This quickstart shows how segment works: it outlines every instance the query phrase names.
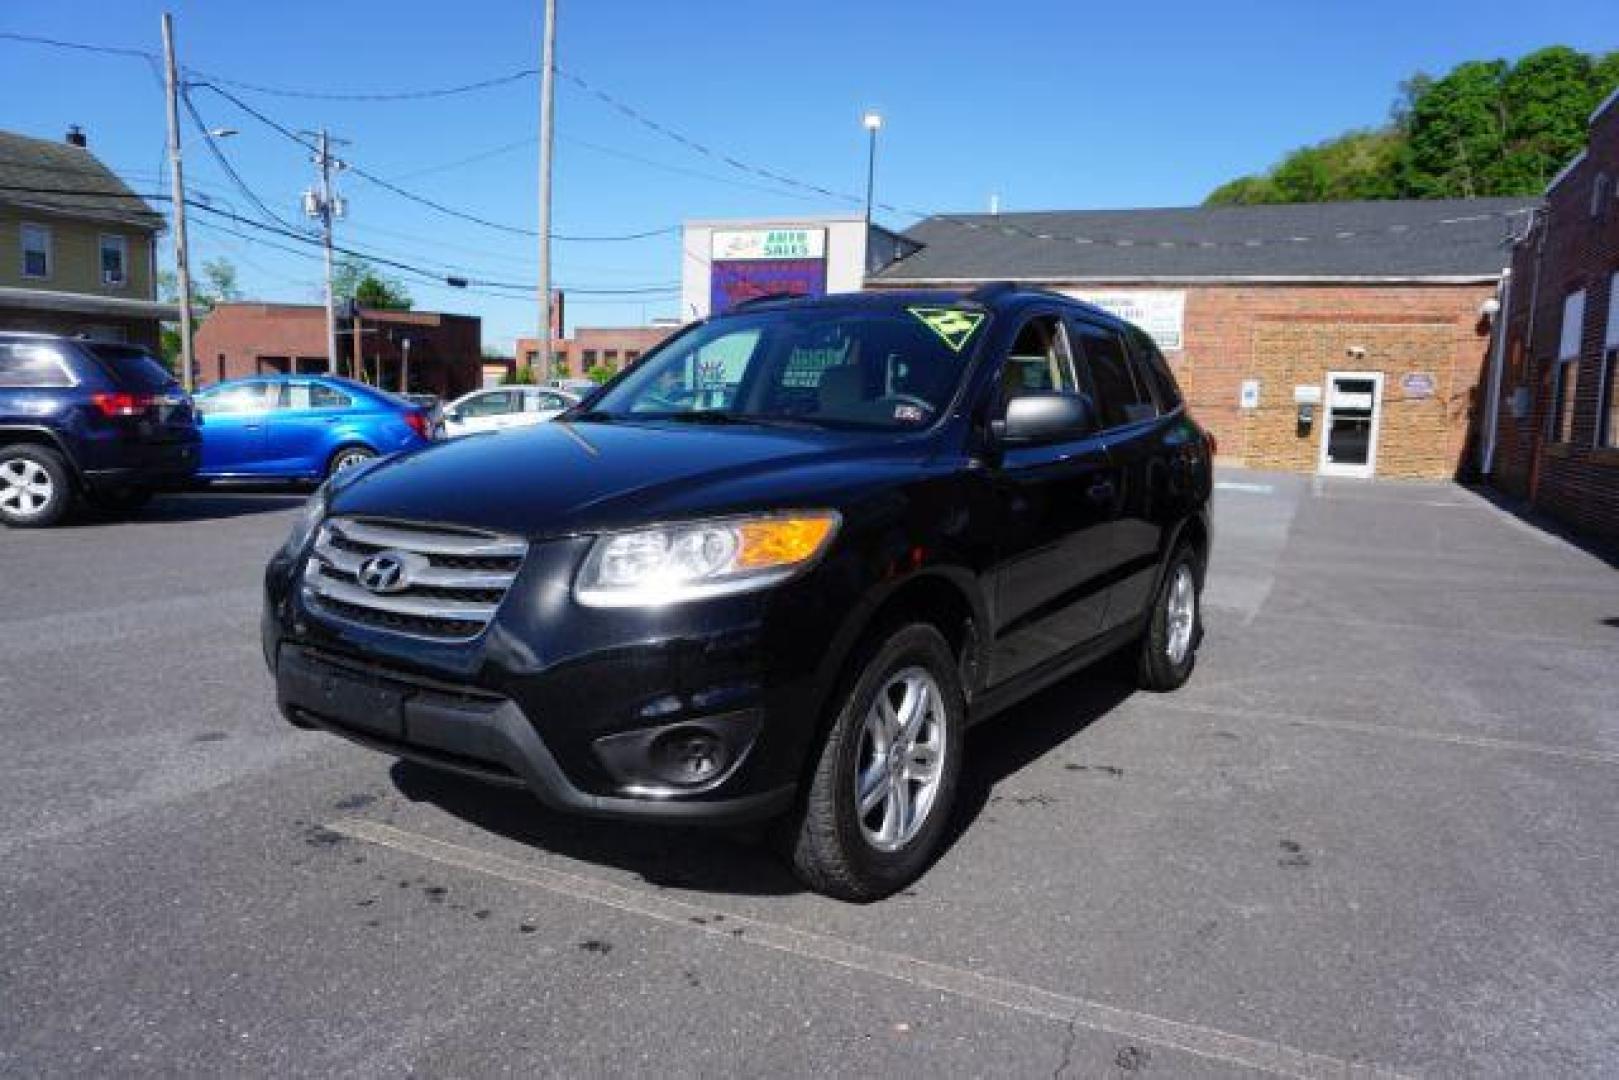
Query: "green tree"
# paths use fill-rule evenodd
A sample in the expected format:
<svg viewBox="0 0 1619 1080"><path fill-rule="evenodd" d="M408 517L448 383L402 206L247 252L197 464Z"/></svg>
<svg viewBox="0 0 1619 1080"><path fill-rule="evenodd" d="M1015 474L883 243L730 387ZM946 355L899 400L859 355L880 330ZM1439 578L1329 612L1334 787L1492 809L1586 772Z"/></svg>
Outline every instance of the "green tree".
<svg viewBox="0 0 1619 1080"><path fill-rule="evenodd" d="M353 257L343 257L334 267L332 280L333 296L342 299L353 299L363 307L388 310L411 310L414 301L400 280L383 273L366 260Z"/></svg>
<svg viewBox="0 0 1619 1080"><path fill-rule="evenodd" d="M586 373L586 377L599 385L608 382L616 373L616 369L612 364L598 363L590 368Z"/></svg>
<svg viewBox="0 0 1619 1080"><path fill-rule="evenodd" d="M532 365L525 364L513 368L503 376L502 381L503 385L535 385L537 380Z"/></svg>
<svg viewBox="0 0 1619 1080"><path fill-rule="evenodd" d="M1216 188L1205 201L1209 204L1287 202L1392 198L1435 198L1536 194L1585 145L1588 113L1619 84L1619 50L1598 57L1556 45L1527 55L1512 63L1502 60L1466 61L1439 78L1419 73L1400 83L1386 128L1352 132L1290 153L1265 174L1241 177Z"/></svg>
<svg viewBox="0 0 1619 1080"><path fill-rule="evenodd" d="M227 259L221 257L204 261L200 271L192 280L192 306L196 327L201 323L219 302L239 300L241 296L236 267ZM178 324L164 324L160 330L160 348L163 360L170 370L178 373L181 348L181 337ZM174 271L162 270L157 275L158 296L167 303L176 303L180 300L177 279Z"/></svg>

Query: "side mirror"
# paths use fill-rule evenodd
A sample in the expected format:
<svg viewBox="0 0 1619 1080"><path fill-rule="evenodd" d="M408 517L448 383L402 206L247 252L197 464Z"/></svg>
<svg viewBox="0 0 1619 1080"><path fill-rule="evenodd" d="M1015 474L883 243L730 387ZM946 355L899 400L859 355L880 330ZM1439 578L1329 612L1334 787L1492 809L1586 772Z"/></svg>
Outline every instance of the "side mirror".
<svg viewBox="0 0 1619 1080"><path fill-rule="evenodd" d="M1001 442L1011 444L1034 444L1082 438L1096 431L1096 416L1090 398L1082 394L1057 392L1038 392L1015 396L1008 401L1005 418L992 423L992 431Z"/></svg>

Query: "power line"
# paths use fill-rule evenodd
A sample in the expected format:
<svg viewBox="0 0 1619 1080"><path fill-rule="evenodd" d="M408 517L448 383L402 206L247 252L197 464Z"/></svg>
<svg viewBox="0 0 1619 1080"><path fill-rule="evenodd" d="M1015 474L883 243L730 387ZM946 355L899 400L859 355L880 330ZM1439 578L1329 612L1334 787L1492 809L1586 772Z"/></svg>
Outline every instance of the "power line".
<svg viewBox="0 0 1619 1080"><path fill-rule="evenodd" d="M285 228L295 228L267 205L241 176L218 145L216 139L196 108L189 95L182 86L180 93L180 99L192 120L203 142L216 162L239 191L270 220Z"/></svg>
<svg viewBox="0 0 1619 1080"><path fill-rule="evenodd" d="M348 159L345 164L350 172L372 184L403 198L443 214L499 231L529 237L538 237L540 232L531 228L503 223L458 209L404 188L357 165ZM209 82L197 82L190 85L207 89L231 102L250 116L311 152L316 148L300 135L221 87ZM575 235L552 232L552 239L565 242L615 242L640 240L677 232L680 226L667 226L661 228L624 234L602 235Z"/></svg>
<svg viewBox="0 0 1619 1080"><path fill-rule="evenodd" d="M157 60L159 56L155 52L126 47L100 45L11 32L0 32L0 39L86 52L114 55L150 60Z"/></svg>
<svg viewBox="0 0 1619 1080"><path fill-rule="evenodd" d="M345 102L369 102L410 101L453 96L493 88L533 77L539 73L539 68L525 68L503 75L459 85L415 90L372 92L325 91L267 86L223 77L188 68L189 73L215 83L232 86L242 90L285 98Z"/></svg>

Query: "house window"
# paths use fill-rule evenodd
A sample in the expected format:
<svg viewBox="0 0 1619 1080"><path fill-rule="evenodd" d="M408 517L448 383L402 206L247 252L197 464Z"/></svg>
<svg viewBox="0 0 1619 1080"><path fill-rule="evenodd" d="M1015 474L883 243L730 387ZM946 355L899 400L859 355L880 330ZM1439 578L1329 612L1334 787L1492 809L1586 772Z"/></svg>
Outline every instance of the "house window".
<svg viewBox="0 0 1619 1080"><path fill-rule="evenodd" d="M595 365L597 358L597 351L592 349L585 349L582 353L582 362L588 368Z"/></svg>
<svg viewBox="0 0 1619 1080"><path fill-rule="evenodd" d="M127 249L127 237L107 234L100 237L100 263L102 284L110 286L121 286L127 283L128 250Z"/></svg>
<svg viewBox="0 0 1619 1080"><path fill-rule="evenodd" d="M45 279L51 277L53 260L51 230L46 226L25 223L21 225L22 276L26 278Z"/></svg>
<svg viewBox="0 0 1619 1080"><path fill-rule="evenodd" d="M1579 367L1579 360L1585 302L1585 290L1577 290L1565 298L1559 348L1553 372L1549 441L1556 443L1565 443L1572 440Z"/></svg>
<svg viewBox="0 0 1619 1080"><path fill-rule="evenodd" d="M1601 382L1599 388L1597 445L1607 447L1619 447L1619 387L1615 387L1619 380L1619 272L1610 278L1609 299L1605 332Z"/></svg>

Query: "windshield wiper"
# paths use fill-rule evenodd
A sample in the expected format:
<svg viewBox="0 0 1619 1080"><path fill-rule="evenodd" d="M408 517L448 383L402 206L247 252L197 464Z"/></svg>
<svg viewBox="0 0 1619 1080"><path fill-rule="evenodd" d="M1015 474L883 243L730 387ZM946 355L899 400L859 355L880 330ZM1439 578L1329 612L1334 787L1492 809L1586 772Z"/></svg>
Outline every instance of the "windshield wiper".
<svg viewBox="0 0 1619 1080"><path fill-rule="evenodd" d="M700 424L723 425L750 423L754 419L722 410L706 409L681 412L673 412L661 414L648 414L647 418L663 421Z"/></svg>

